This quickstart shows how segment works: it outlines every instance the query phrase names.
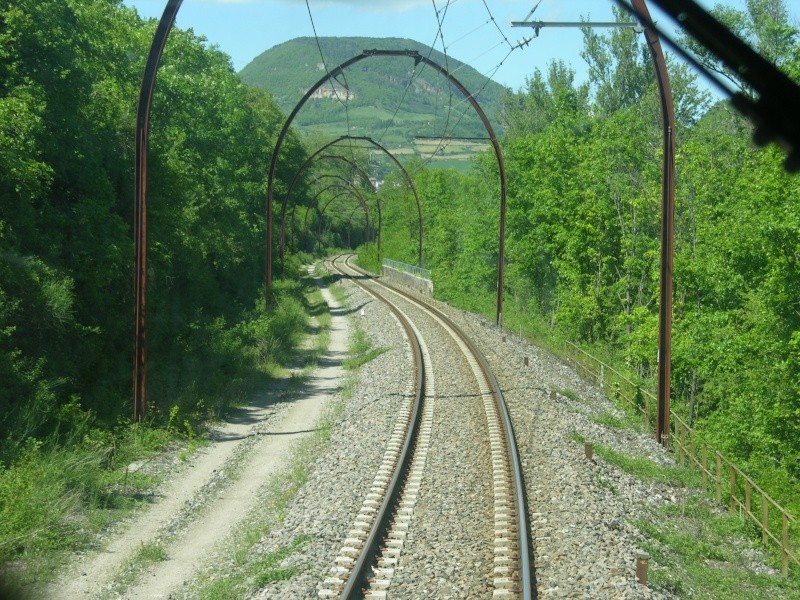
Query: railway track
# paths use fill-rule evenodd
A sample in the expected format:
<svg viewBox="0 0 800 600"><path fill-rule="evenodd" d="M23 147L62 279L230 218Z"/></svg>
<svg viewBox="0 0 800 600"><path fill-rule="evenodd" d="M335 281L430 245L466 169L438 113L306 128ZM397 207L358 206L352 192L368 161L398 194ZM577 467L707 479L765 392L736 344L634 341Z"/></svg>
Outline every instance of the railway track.
<svg viewBox="0 0 800 600"><path fill-rule="evenodd" d="M413 387L399 411L394 430L375 478L356 519L319 594L320 598L387 598L391 592L393 579L402 554L406 538L414 526L414 508L424 478L427 454L430 447L435 395L430 355L420 332L398 305L398 299L422 311L449 335L465 357L479 390L486 422L486 439L491 455L492 533L493 564L482 567L490 571L492 598L534 598L530 537L521 467L508 411L500 388L486 360L461 330L436 308L406 294L402 290L377 281L349 263L351 256L331 260L331 268L348 277L368 293L386 304L403 327L413 359L415 375Z"/></svg>

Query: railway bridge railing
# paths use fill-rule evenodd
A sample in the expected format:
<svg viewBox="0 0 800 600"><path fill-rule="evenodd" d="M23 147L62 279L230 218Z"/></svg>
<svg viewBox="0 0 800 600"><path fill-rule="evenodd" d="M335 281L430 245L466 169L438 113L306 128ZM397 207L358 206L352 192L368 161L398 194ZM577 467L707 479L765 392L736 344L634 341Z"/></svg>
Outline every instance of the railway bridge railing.
<svg viewBox="0 0 800 600"><path fill-rule="evenodd" d="M384 276L408 286L422 294L433 297L433 283L430 270L416 266L388 259L384 259L382 264Z"/></svg>
<svg viewBox="0 0 800 600"><path fill-rule="evenodd" d="M669 428L673 451L679 464L699 470L702 475L703 485L713 493L717 502L728 507L729 513L739 512L742 518L750 520L761 532L762 541L765 545L774 544L779 548L783 575L787 577L790 566L800 569L800 526L797 519L771 497L741 469L705 440L677 414L671 410ZM623 410L630 414L640 414L648 430L653 428L657 400L654 394L633 382L618 371L570 342L565 343L565 357L581 376L595 383Z"/></svg>

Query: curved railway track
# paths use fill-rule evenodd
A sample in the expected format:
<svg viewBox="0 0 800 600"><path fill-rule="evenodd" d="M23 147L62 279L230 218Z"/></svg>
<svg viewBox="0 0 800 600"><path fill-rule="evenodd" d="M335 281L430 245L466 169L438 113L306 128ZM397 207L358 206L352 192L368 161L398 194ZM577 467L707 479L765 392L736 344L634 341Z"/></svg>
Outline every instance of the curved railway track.
<svg viewBox="0 0 800 600"><path fill-rule="evenodd" d="M354 524L319 594L320 598L387 598L406 537L413 524L414 507L424 474L427 453L430 444L434 405L433 377L429 354L419 331L397 304L396 296L423 311L451 337L466 358L479 389L486 421L492 468L493 522L493 564L491 568L492 598L534 598L530 535L521 466L509 414L500 388L485 358L460 329L442 312L397 288L375 280L367 273L350 264L351 256L334 258L329 266L349 278L369 294L385 303L403 327L412 355L415 374L413 391L401 408L381 465Z"/></svg>

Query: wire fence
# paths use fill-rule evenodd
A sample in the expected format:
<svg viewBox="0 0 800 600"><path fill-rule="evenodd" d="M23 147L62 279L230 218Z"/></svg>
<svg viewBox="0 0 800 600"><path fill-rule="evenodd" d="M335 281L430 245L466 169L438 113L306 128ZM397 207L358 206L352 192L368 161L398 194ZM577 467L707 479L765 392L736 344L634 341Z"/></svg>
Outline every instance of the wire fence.
<svg viewBox="0 0 800 600"><path fill-rule="evenodd" d="M401 272L408 273L427 280L432 280L431 271L423 268L389 259L383 259L383 266L388 267Z"/></svg>
<svg viewBox="0 0 800 600"><path fill-rule="evenodd" d="M788 576L790 563L793 569L800 567L800 529L797 518L791 515L737 466L709 444L678 415L670 410L670 435L673 448L680 466L687 466L701 471L704 487L712 490L717 502L727 507L730 513L734 514L738 512L743 519L749 519L761 533L762 542L766 545L773 544L779 548L783 575ZM646 427L653 431L657 401L655 396L614 369L570 342L566 342L565 357L581 376L594 382L628 414L640 414Z"/></svg>

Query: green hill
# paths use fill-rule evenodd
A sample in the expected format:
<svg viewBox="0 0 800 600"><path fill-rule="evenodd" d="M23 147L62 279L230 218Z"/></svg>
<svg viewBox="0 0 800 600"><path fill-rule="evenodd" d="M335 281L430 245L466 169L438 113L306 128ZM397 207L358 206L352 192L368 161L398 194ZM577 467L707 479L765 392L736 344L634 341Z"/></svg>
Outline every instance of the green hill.
<svg viewBox="0 0 800 600"><path fill-rule="evenodd" d="M332 136L345 135L349 130L351 134L369 136L396 152L427 155L435 151L438 144L423 137L453 137L486 138L486 131L472 107L446 79L424 63L415 66L413 58L376 56L364 59L347 68L335 82L326 84L306 104L295 119L295 126L302 130L313 130ZM307 91L326 74L315 38L305 37L291 40L267 50L242 69L240 76L246 83L269 90L287 115ZM498 119L504 87L490 80L463 63L410 39L353 37L339 38L319 38L328 70L369 49L415 50L446 68L476 97L498 135L502 132ZM437 151L436 159L449 161L467 158L476 150L486 147L486 142L454 141ZM342 106L346 97L347 110Z"/></svg>

